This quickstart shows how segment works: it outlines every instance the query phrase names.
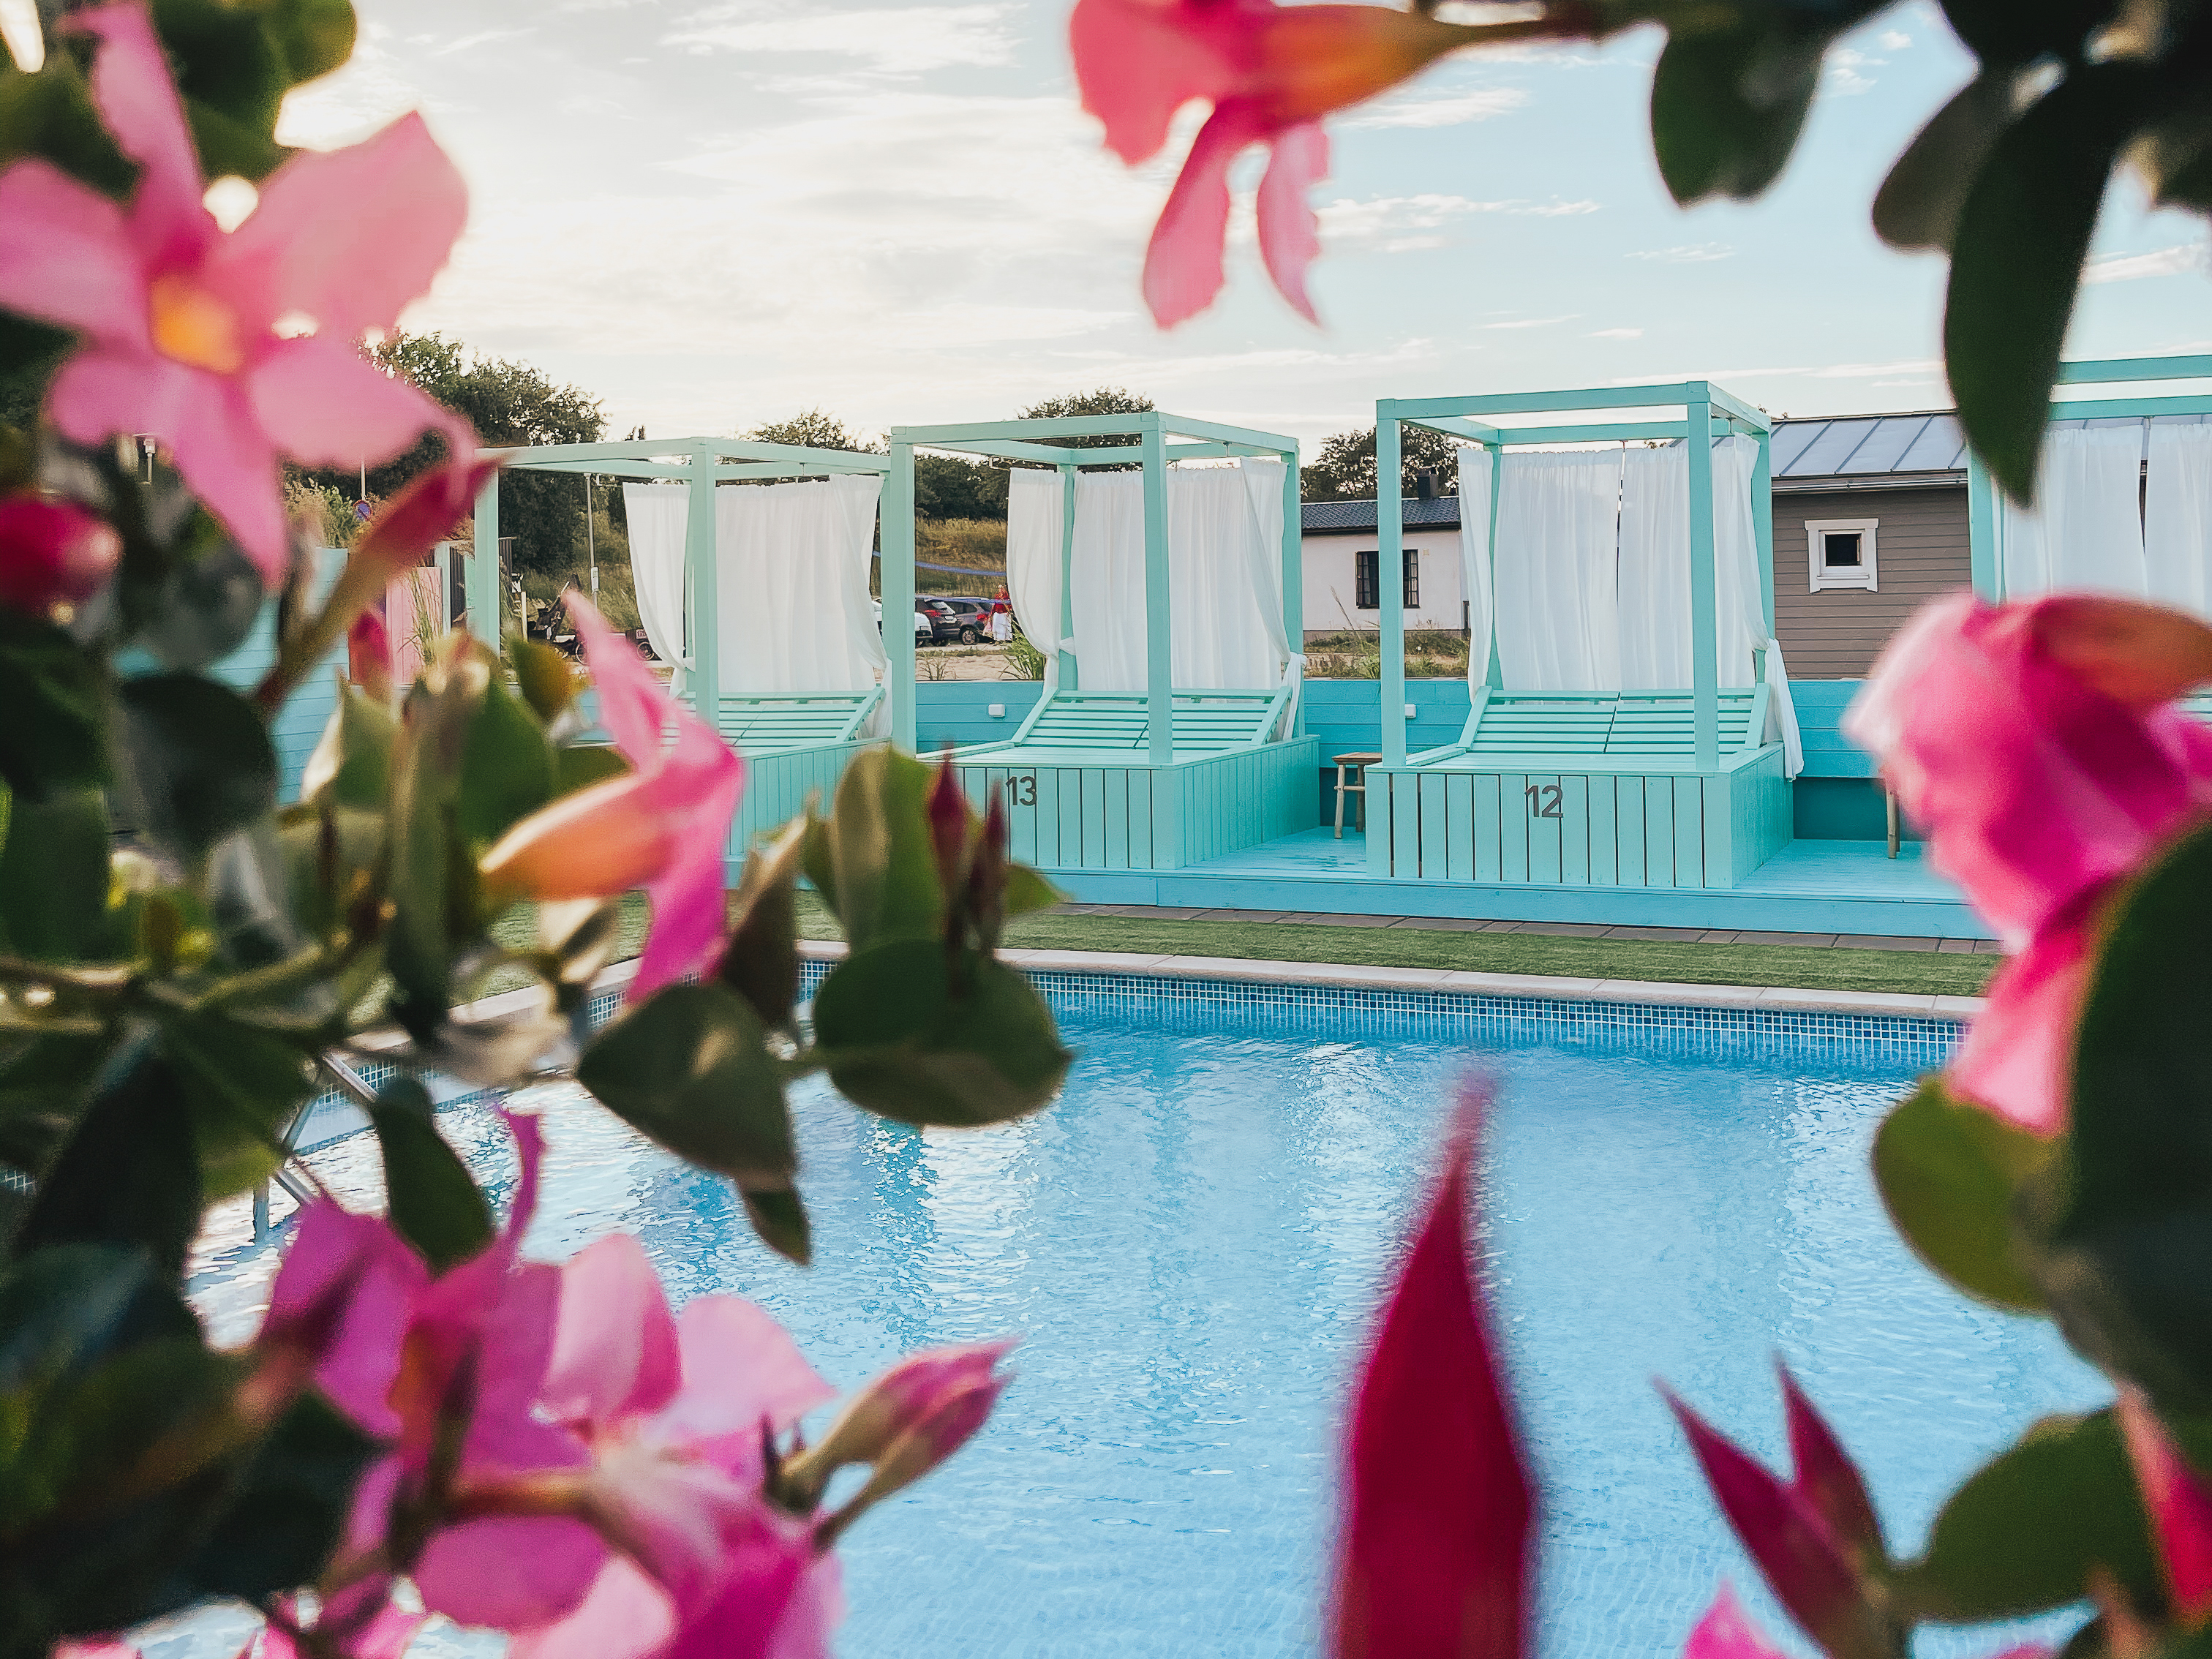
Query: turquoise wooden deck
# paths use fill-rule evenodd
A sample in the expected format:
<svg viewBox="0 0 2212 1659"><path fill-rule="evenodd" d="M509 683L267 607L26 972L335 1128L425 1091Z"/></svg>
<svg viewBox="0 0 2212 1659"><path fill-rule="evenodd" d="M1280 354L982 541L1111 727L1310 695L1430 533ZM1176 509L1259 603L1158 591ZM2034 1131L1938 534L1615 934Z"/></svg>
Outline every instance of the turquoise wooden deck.
<svg viewBox="0 0 2212 1659"><path fill-rule="evenodd" d="M1310 827L1317 821L1316 798L1309 780L1321 761L1317 738L1273 738L1289 708L1290 688L1269 690L1178 691L1170 696L1172 757L1164 764L1152 761L1146 694L1062 691L1038 701L1011 739L958 749L951 757L966 793L981 808L996 795L1006 805L1014 856L1036 864L1099 869L1175 869Z"/></svg>
<svg viewBox="0 0 2212 1659"><path fill-rule="evenodd" d="M1241 909L1310 915L1319 923L1332 915L1381 915L1919 938L1987 937L1991 932L1953 886L1923 863L1917 846L1908 843L1899 860L1888 860L1879 841L1792 841L1733 888L1626 886L1376 877L1368 872L1365 839L1348 830L1342 842L1322 827L1166 872L1115 872L1060 866L1045 873L1075 902Z"/></svg>
<svg viewBox="0 0 2212 1659"><path fill-rule="evenodd" d="M717 726L723 738L746 759L745 790L732 824L727 857L735 867L757 835L775 830L804 811L810 798L818 794L826 808L850 759L871 741L860 735L883 700L883 687L868 692L721 696Z"/></svg>
<svg viewBox="0 0 2212 1659"><path fill-rule="evenodd" d="M1460 741L1368 770L1367 867L1376 877L1609 887L1731 888L1747 878L1791 838L1791 800L1780 744L1765 742L1770 692L1764 687L1719 689L1715 699L1717 763L1698 764L1696 701L1689 692L1533 693L1478 690Z"/></svg>

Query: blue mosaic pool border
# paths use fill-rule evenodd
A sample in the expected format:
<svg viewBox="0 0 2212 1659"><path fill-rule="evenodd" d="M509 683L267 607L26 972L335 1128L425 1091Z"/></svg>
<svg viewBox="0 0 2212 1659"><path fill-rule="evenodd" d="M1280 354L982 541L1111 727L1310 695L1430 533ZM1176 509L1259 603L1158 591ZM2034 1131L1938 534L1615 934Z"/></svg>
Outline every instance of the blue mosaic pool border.
<svg viewBox="0 0 2212 1659"><path fill-rule="evenodd" d="M1826 1057L1933 1069L1947 1063L1964 1029L1949 1019L1823 1011L1646 1004L1449 991L1423 991L1168 975L1038 970L1029 975L1056 1015L1173 1020L1235 1018L1242 1030L1257 1034L1413 1037L1463 1041L1485 1046L1528 1041L1622 1048L1668 1054L1818 1053ZM809 959L802 969L802 994L810 996L835 963Z"/></svg>

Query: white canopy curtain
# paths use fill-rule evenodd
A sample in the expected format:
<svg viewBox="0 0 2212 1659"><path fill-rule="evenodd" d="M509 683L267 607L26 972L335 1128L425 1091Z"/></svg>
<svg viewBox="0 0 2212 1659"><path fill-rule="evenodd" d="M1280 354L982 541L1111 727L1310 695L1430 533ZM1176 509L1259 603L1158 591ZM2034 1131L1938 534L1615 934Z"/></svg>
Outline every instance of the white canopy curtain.
<svg viewBox="0 0 2212 1659"><path fill-rule="evenodd" d="M2212 425L2154 424L2150 429L2143 517L2144 548L2148 598L2203 617L2212 617Z"/></svg>
<svg viewBox="0 0 2212 1659"><path fill-rule="evenodd" d="M684 626L685 597L684 554L690 493L686 486L626 483L623 491L634 584L641 620L655 655L674 666L671 689L679 694L684 690L690 655Z"/></svg>
<svg viewBox="0 0 2212 1659"><path fill-rule="evenodd" d="M1007 582L1010 602L1024 635L1045 653L1044 692L1048 696L1057 684L1059 671L1064 507L1062 479L1059 471L1018 467L1010 473L1007 540Z"/></svg>
<svg viewBox="0 0 2212 1659"><path fill-rule="evenodd" d="M1280 462L1249 459L1227 467L1174 467L1167 475L1171 680L1176 690L1263 689L1298 671L1304 659L1290 650L1280 612ZM1086 473L1079 477L1070 582L1080 684L1085 690L1145 690L1147 629L1142 474L1133 472ZM1264 526L1262 497L1273 500L1272 537Z"/></svg>
<svg viewBox="0 0 2212 1659"><path fill-rule="evenodd" d="M2140 422L2130 421L2119 427L2063 428L2047 433L2039 474L2036 507L2026 510L2007 498L1999 507L1998 543L2000 574L2006 597L2020 599L2059 588L2088 589L2142 597L2149 592L2140 499L2142 433Z"/></svg>
<svg viewBox="0 0 2212 1659"><path fill-rule="evenodd" d="M720 686L725 696L866 690L876 685L889 661L873 617L868 580L881 477L866 474L770 485L718 488L714 490ZM689 487L625 485L634 576L647 637L664 660L684 663L684 547L689 511Z"/></svg>
<svg viewBox="0 0 2212 1659"><path fill-rule="evenodd" d="M1494 630L1504 685L1510 690L1606 690L1621 687L1617 574L1622 458L1618 450L1598 453L1510 453L1500 467L1493 578Z"/></svg>
<svg viewBox="0 0 2212 1659"><path fill-rule="evenodd" d="M1467 600L1469 653L1468 676L1470 690L1486 684L1492 635L1492 483L1494 462L1490 452L1478 446L1458 446L1457 458L1463 593Z"/></svg>

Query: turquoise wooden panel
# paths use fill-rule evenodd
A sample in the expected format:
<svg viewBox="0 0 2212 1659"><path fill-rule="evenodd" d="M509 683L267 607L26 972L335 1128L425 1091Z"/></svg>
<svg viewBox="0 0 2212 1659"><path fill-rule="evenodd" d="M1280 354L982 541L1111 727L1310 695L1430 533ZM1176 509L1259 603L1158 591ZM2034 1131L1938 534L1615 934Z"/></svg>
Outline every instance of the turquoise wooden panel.
<svg viewBox="0 0 2212 1659"><path fill-rule="evenodd" d="M1565 833L1567 823L1563 781L1558 775L1530 775L1524 787L1523 805L1528 813L1529 843L1529 880L1555 885L1563 878ZM1532 797L1525 792L1531 787L1537 792Z"/></svg>
<svg viewBox="0 0 2212 1659"><path fill-rule="evenodd" d="M1701 779L1693 776L1673 778L1675 886L1692 887L1706 885L1704 844L1705 795Z"/></svg>
<svg viewBox="0 0 2212 1659"><path fill-rule="evenodd" d="M1528 806L1525 793L1528 781L1522 774L1506 773L1498 775L1500 826L1500 880L1510 883L1528 882L1529 867L1528 854L1529 836Z"/></svg>
<svg viewBox="0 0 2212 1659"><path fill-rule="evenodd" d="M1419 806L1419 872L1424 878L1432 878L1447 869L1452 831L1447 802L1444 775L1424 772L1418 776Z"/></svg>
<svg viewBox="0 0 2212 1659"><path fill-rule="evenodd" d="M1627 780L1602 775L1585 780L1588 791L1589 833L1589 878L1593 884L1619 884L1621 860L1618 842L1619 833L1617 807L1620 786Z"/></svg>
<svg viewBox="0 0 2212 1659"><path fill-rule="evenodd" d="M1012 761L1008 764L1017 778L1034 777L1036 785L1036 817L1040 864L1065 867L1073 865L1066 836L1060 803L1068 773L1059 767L1036 766L1018 770ZM1021 787L1024 795L1029 790L1025 781Z"/></svg>
<svg viewBox="0 0 2212 1659"><path fill-rule="evenodd" d="M1671 779L1662 776L1644 779L1644 814L1645 886L1672 887L1679 884L1674 860L1674 797Z"/></svg>
<svg viewBox="0 0 2212 1659"><path fill-rule="evenodd" d="M1393 873L1411 878L1419 874L1419 775L1411 772L1395 775L1392 781L1391 860Z"/></svg>
<svg viewBox="0 0 2212 1659"><path fill-rule="evenodd" d="M1590 881L1590 823L1589 799L1592 782L1588 777L1571 775L1561 778L1561 866L1559 879L1565 883L1585 884Z"/></svg>
<svg viewBox="0 0 2212 1659"><path fill-rule="evenodd" d="M1844 710L1864 683L1857 680L1791 681L1792 699L1798 718L1806 763L1803 776L1870 778L1875 770L1871 758L1843 735L1838 726Z"/></svg>
<svg viewBox="0 0 2212 1659"><path fill-rule="evenodd" d="M1042 693L1041 681L921 682L915 686L916 753L927 755L949 744L956 747L1011 739ZM988 712L994 704L1004 708L1005 714L994 719Z"/></svg>
<svg viewBox="0 0 2212 1659"><path fill-rule="evenodd" d="M1747 825L1753 791L1738 787L1730 775L1704 777L1701 804L1704 829L1704 886L1722 889L1735 884L1738 842Z"/></svg>
<svg viewBox="0 0 2212 1659"><path fill-rule="evenodd" d="M1477 774L1471 775L1474 839L1474 879L1494 883L1502 879L1502 842L1500 782L1496 775Z"/></svg>
<svg viewBox="0 0 2212 1659"><path fill-rule="evenodd" d="M1443 877L1453 880L1475 879L1474 779L1467 774L1445 774L1448 829Z"/></svg>
<svg viewBox="0 0 2212 1659"><path fill-rule="evenodd" d="M1650 886L1645 831L1645 780L1638 776L1620 776L1616 782L1616 831L1615 841L1619 885L1638 887Z"/></svg>
<svg viewBox="0 0 2212 1659"><path fill-rule="evenodd" d="M1177 868L1188 862L1182 832L1188 768L1146 769L1152 785L1152 868Z"/></svg>
<svg viewBox="0 0 2212 1659"><path fill-rule="evenodd" d="M1069 867L1080 867L1090 861L1085 855L1085 818L1084 798L1088 779L1083 769L1054 769L1055 792L1059 823L1059 849L1056 862Z"/></svg>
<svg viewBox="0 0 2212 1659"><path fill-rule="evenodd" d="M1132 867L1130 854L1129 817L1130 774L1125 769L1101 772L1103 868L1124 869Z"/></svg>
<svg viewBox="0 0 2212 1659"><path fill-rule="evenodd" d="M1132 769L1122 774L1127 793L1127 805L1128 866L1135 870L1158 867L1153 860L1152 822L1152 776L1149 770Z"/></svg>

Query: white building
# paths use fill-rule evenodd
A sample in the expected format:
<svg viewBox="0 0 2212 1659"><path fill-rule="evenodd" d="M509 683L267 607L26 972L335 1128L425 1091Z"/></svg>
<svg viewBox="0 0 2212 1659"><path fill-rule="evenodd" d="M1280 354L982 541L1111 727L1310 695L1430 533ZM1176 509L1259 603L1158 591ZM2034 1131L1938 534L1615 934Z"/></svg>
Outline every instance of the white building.
<svg viewBox="0 0 2212 1659"><path fill-rule="evenodd" d="M1310 635L1379 629L1379 546L1375 500L1304 502L1302 510L1304 628ZM1406 499L1403 504L1407 629L1464 630L1467 621L1456 495Z"/></svg>

